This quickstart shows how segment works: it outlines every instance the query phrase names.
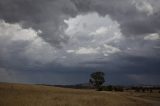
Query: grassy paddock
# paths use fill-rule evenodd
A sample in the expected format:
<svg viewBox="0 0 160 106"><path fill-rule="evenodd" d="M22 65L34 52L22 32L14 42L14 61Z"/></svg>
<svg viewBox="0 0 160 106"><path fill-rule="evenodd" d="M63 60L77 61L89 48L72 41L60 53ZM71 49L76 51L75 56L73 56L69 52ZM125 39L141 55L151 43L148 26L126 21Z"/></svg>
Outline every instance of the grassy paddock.
<svg viewBox="0 0 160 106"><path fill-rule="evenodd" d="M101 91L101 92L90 90L81 90L65 88L52 87L39 85L35 85L17 84L11 84L4 83L0 84L0 106L160 106L160 93L145 93L125 92L111 92Z"/></svg>

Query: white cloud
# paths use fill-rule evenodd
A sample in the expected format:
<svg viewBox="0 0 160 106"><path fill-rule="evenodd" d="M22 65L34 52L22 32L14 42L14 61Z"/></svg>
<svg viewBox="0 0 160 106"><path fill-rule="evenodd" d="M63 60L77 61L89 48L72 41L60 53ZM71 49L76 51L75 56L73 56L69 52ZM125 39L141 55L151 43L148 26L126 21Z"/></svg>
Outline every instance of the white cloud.
<svg viewBox="0 0 160 106"><path fill-rule="evenodd" d="M34 61L37 61L43 63L48 63L53 61L57 56L56 57L56 52L55 48L54 48L47 43L42 40L41 38L38 38L34 40L30 45L26 47L26 49L24 53L26 56Z"/></svg>
<svg viewBox="0 0 160 106"><path fill-rule="evenodd" d="M71 53L75 52L75 50L67 50L67 53Z"/></svg>
<svg viewBox="0 0 160 106"><path fill-rule="evenodd" d="M90 55L99 54L103 54L105 56L109 56L111 54L117 53L122 51L118 48L114 47L110 45L104 44L103 46L94 48L90 47L81 47L77 49L73 50L67 50L67 53L72 53L80 55Z"/></svg>
<svg viewBox="0 0 160 106"><path fill-rule="evenodd" d="M76 17L70 18L69 20L65 20L65 23L69 25L65 32L68 37L69 37L69 41L62 47L64 48L55 48L53 47L42 39L39 35L39 34L44 32L38 31L33 30L35 29L30 28L26 28L20 27L22 26L17 23L18 24L12 24L2 21L0 21L0 38L0 43L1 49L0 47L1 54L5 54L5 56L9 56L6 58L10 58L14 57L13 52L18 54L16 55L22 57L28 61L32 64L32 62L36 62L45 64L56 61L56 63L59 63L63 65L67 64L68 65L73 65L81 63L87 61L95 61L96 58L100 58L104 56L109 56L112 54L120 52L120 48L119 50L115 45L113 48L112 44L116 45L119 42L123 39L123 37L120 30L118 22L114 21L107 15L103 17L98 15L97 13L90 13L88 14L83 15L79 15ZM18 44L13 47L12 47L14 42L18 42ZM13 48L12 51L10 48Z"/></svg>
<svg viewBox="0 0 160 106"><path fill-rule="evenodd" d="M117 43L123 39L123 37L120 30L118 22L114 21L107 15L103 17L98 15L97 13L88 13L90 14L83 15L79 15L73 18L71 18L68 20L63 21L67 24L68 24L68 27L65 32L70 37L70 41L67 47L68 49L67 53L84 54L97 54L102 55L105 50L105 56L107 52L108 53L109 53L108 55L115 53L118 51L118 48L116 49L110 45L108 48L104 48L103 45L106 44L106 45L109 43Z"/></svg>
<svg viewBox="0 0 160 106"><path fill-rule="evenodd" d="M106 27L101 27L94 32L90 33L90 35L99 35L106 34L108 30L108 28Z"/></svg>
<svg viewBox="0 0 160 106"><path fill-rule="evenodd" d="M27 28L22 28L20 24L17 23L15 24L6 23L5 21L1 20L0 23L0 35L1 47L0 49L1 53L8 57L7 58L14 56L13 52L14 53L20 54L16 56L23 56L28 59L32 61L36 61L44 63L50 62L54 59L55 49L47 43L37 35L41 33L40 29L39 31L36 31L31 28L25 29ZM15 45L16 44L18 45Z"/></svg>
<svg viewBox="0 0 160 106"><path fill-rule="evenodd" d="M105 57L103 56L108 56L107 59L114 55L111 55L121 51L120 49L116 47L124 38L122 35L120 28L120 24L116 21L112 20L109 15L104 16L100 16L96 13L87 13L89 14L77 15L77 16L64 21L68 26L68 27L65 31L66 34L69 38L69 40L67 44L65 45L64 46L61 52L56 54L61 54L60 57L62 55L61 53L64 52L63 55L64 55L66 56L65 60L56 60L58 61L64 65L69 66L75 66L80 64L78 63L82 63L88 61L97 61L97 59L100 59Z"/></svg>
<svg viewBox="0 0 160 106"><path fill-rule="evenodd" d="M112 54L122 51L120 49L106 44L104 44L105 50L104 48L104 53L106 56L106 53Z"/></svg>
<svg viewBox="0 0 160 106"><path fill-rule="evenodd" d="M75 53L78 54L95 54L99 53L99 48L89 48L81 47L77 50L76 51Z"/></svg>
<svg viewBox="0 0 160 106"><path fill-rule="evenodd" d="M90 14L83 15L79 15L73 18L71 18L68 20L64 20L65 23L68 24L68 27L65 32L67 35L73 39L77 39L81 37L87 38L90 37L90 39L94 39L100 38L104 40L106 40L106 38L107 36L107 39L115 38L117 38L113 40L120 39L122 38L121 33L119 26L120 26L118 22L117 21L113 21L109 16L110 15L103 16L105 17L100 16L96 13L88 13ZM89 36L91 35L97 35L92 38ZM118 33L118 35L116 34L114 33Z"/></svg>
<svg viewBox="0 0 160 106"><path fill-rule="evenodd" d="M10 24L5 22L6 21L0 20L0 33L1 31L0 36L10 37L11 42L12 41L14 41L25 40L23 41L32 40L34 39L38 36L36 35L42 32L40 31L35 32L37 31L35 31L31 28L27 29L23 29L18 23L14 24Z"/></svg>
<svg viewBox="0 0 160 106"><path fill-rule="evenodd" d="M95 54L99 53L100 48L99 47L95 48L87 47L81 47L75 50L67 50L67 53L72 53L81 55L79 54Z"/></svg>
<svg viewBox="0 0 160 106"><path fill-rule="evenodd" d="M148 15L152 15L154 12L154 10L151 4L146 0L133 0L133 2L132 2L135 6L138 11L146 13Z"/></svg>
<svg viewBox="0 0 160 106"><path fill-rule="evenodd" d="M151 34L150 34L144 37L144 40L160 40L160 35L157 33L153 33Z"/></svg>

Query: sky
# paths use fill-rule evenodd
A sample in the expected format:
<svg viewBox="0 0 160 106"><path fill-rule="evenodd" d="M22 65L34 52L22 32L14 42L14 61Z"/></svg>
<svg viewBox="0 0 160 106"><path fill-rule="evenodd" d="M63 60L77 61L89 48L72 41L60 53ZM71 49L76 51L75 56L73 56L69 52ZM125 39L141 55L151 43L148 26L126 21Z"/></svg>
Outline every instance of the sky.
<svg viewBox="0 0 160 106"><path fill-rule="evenodd" d="M70 84L87 83L92 72L99 71L103 71L105 74L106 84L129 85L145 84L146 85L160 85L160 9L160 0L0 0L0 82L25 83L58 84Z"/></svg>

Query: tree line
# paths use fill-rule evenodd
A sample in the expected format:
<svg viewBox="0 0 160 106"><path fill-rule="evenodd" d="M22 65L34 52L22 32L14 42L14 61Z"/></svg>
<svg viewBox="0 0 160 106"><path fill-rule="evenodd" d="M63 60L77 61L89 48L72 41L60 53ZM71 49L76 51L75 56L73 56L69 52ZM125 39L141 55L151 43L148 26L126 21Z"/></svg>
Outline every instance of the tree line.
<svg viewBox="0 0 160 106"><path fill-rule="evenodd" d="M160 93L160 88L158 87L142 87L144 86L136 87L125 88L122 86L111 86L113 85L103 86L103 84L104 84L106 80L105 79L105 73L101 71L97 71L90 74L90 76L89 83L91 87L92 88L96 89L98 91L103 91L101 90L106 91L121 91L121 92L125 90L134 90L136 92L141 92L145 93L143 92L148 92L152 93L154 89L155 90L159 90L158 92Z"/></svg>

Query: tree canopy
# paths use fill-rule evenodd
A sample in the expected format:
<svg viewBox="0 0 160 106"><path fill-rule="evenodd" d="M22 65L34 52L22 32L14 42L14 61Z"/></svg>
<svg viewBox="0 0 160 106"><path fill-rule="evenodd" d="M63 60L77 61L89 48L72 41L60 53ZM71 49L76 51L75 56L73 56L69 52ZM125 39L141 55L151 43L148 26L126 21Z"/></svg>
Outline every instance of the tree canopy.
<svg viewBox="0 0 160 106"><path fill-rule="evenodd" d="M98 71L93 73L89 76L92 78L89 79L89 83L98 90L101 90L101 87L105 81L104 75L105 76L104 72Z"/></svg>

